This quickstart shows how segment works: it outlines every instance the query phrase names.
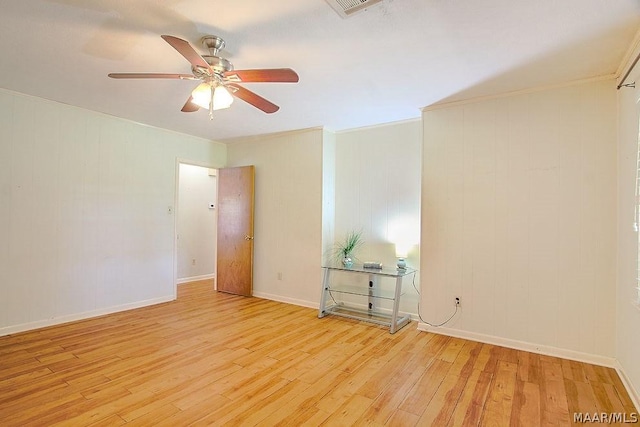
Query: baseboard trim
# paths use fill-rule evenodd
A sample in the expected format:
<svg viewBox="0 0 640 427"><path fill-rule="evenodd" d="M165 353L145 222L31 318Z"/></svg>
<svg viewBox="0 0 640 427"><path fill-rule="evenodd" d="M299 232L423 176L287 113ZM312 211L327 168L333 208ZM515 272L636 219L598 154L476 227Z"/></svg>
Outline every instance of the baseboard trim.
<svg viewBox="0 0 640 427"><path fill-rule="evenodd" d="M115 313L144 307L172 301L176 299L176 295L170 295L166 296L132 303L115 306L79 313L59 317L0 328L0 336L2 336L39 329L92 318Z"/></svg>
<svg viewBox="0 0 640 427"><path fill-rule="evenodd" d="M310 308L317 310L318 308L318 303L309 301L291 298L281 296L267 293L253 291L253 296L274 301Z"/></svg>
<svg viewBox="0 0 640 427"><path fill-rule="evenodd" d="M195 281L206 280L211 279L215 279L215 274L207 274L205 275L196 276L190 277L177 279L176 283L179 285Z"/></svg>
<svg viewBox="0 0 640 427"><path fill-rule="evenodd" d="M617 359L615 368L635 407L638 412L640 412L640 395L633 385L633 384L628 377L624 369Z"/></svg>
<svg viewBox="0 0 640 427"><path fill-rule="evenodd" d="M527 342L488 335L455 329L438 327L439 328L430 327L421 321L418 325L418 330L481 342L530 352L593 364L607 367L616 368L617 364L617 360L611 357L596 355L550 346L535 344Z"/></svg>

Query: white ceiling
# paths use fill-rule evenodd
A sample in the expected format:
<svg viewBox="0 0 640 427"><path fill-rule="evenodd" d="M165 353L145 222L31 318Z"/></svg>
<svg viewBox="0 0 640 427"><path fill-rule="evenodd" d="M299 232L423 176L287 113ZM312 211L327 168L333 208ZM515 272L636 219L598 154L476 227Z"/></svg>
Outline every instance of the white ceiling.
<svg viewBox="0 0 640 427"><path fill-rule="evenodd" d="M387 0L347 19L342 19L324 0L25 0L0 3L0 87L160 127L215 140L321 126L335 131L419 117L421 108L436 103L615 74L640 25L640 0ZM216 34L226 39L226 55L236 69L292 67L301 76L298 84L249 83L245 86L282 107L270 116L237 99L230 109L216 112L212 122L205 111L183 113L179 111L197 82L174 80L114 80L107 77L108 72L151 72L190 73L190 64L159 36L164 33L186 39L200 51L199 39L206 34Z"/></svg>

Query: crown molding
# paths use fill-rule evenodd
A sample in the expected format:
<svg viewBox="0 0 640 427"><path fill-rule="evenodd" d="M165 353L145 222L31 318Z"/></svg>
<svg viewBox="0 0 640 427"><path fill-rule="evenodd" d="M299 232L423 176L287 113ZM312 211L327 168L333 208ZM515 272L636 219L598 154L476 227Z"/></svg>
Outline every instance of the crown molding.
<svg viewBox="0 0 640 427"><path fill-rule="evenodd" d="M636 57L640 52L640 28L636 33L632 43L629 47L618 67L615 74L617 82L619 85L621 77L629 68Z"/></svg>
<svg viewBox="0 0 640 427"><path fill-rule="evenodd" d="M600 76L572 81L529 88L516 91L507 92L465 99L456 101L440 103L436 103L422 108L421 111L424 112L447 108L469 104L472 104L484 101L505 98L539 92L555 89L580 85L596 82L609 80L613 81L617 78L615 74L609 74Z"/></svg>

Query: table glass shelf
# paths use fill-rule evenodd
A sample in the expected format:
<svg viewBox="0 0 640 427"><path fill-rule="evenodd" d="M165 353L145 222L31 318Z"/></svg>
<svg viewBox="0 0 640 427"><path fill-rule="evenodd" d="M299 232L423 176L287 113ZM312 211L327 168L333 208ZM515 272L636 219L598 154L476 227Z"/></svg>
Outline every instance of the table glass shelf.
<svg viewBox="0 0 640 427"><path fill-rule="evenodd" d="M348 267L341 265L332 264L323 266L324 272L320 307L318 317L321 318L327 315L335 315L389 326L391 334L410 322L410 315L398 313L400 297L403 293L402 288L403 277L417 273L415 269L408 268L404 269L388 268L377 269L373 268L366 268L361 265L355 265ZM332 284L331 275L336 272L343 272L369 276L368 286L355 284ZM347 302L336 302L333 294L354 295L366 299L365 309L351 305ZM392 305L390 312L381 310L376 303L382 300L391 301ZM382 284L383 279L392 279L393 284ZM331 300L334 304L326 305Z"/></svg>

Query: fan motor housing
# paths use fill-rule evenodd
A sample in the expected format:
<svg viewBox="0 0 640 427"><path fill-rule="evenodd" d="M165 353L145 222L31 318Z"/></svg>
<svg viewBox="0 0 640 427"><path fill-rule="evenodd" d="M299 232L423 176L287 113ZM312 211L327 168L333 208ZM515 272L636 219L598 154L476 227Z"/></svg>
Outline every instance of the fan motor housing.
<svg viewBox="0 0 640 427"><path fill-rule="evenodd" d="M210 55L202 55L203 59L204 58L214 71L215 74L222 75L226 72L233 70L233 66L231 62L224 58L216 56ZM199 67L192 66L192 71L195 76L201 78L210 76L209 70L204 69Z"/></svg>

